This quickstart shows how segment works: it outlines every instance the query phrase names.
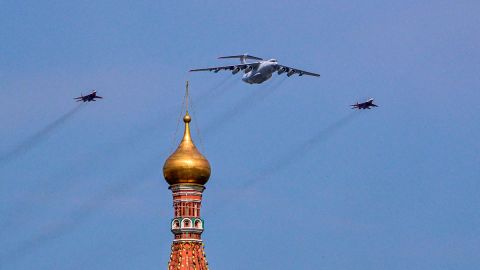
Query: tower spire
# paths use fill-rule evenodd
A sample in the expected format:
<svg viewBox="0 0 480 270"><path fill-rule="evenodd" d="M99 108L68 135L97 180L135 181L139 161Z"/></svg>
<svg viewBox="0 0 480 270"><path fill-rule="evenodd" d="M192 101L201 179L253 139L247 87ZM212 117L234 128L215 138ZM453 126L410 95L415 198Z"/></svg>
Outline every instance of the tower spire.
<svg viewBox="0 0 480 270"><path fill-rule="evenodd" d="M185 126L184 136L178 147L175 151L165 162L163 169L164 177L168 184L173 196L174 217L171 221L171 230L174 235L168 267L169 270L184 270L189 269L204 270L208 270L208 264L206 260L201 235L204 228L204 221L200 215L202 196L206 183L209 179L211 171L210 165L208 161L197 149L191 138L189 123L191 122L191 118L188 113L188 103L189 95L188 82L187 80L185 97L186 111L185 115L183 119Z"/></svg>
<svg viewBox="0 0 480 270"><path fill-rule="evenodd" d="M185 97L186 111L186 115L188 115L188 109L189 93L189 82L187 79L186 84L186 92Z"/></svg>

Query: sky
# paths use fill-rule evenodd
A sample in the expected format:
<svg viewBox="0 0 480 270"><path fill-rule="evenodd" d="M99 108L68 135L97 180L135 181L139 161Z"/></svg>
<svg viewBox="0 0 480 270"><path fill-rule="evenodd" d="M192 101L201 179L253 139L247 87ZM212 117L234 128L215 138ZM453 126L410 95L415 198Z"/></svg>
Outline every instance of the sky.
<svg viewBox="0 0 480 270"><path fill-rule="evenodd" d="M179 123L186 80L190 80L192 135L198 148L209 160L213 171L203 196L202 215L206 223L203 238L210 269L480 269L480 117L478 113L480 60L479 1L230 1L2 1L0 5L0 205L0 269L160 269L167 266L172 238L169 224L173 214L171 193L162 175L163 163L180 141L184 123ZM188 69L238 63L235 59L217 60L220 55L244 54L277 59L279 63L322 74L320 78L276 75L260 86L242 83L240 74L220 73L188 73ZM94 103L78 104L72 99L95 88L104 99ZM353 112L348 105L373 97L380 108Z"/></svg>

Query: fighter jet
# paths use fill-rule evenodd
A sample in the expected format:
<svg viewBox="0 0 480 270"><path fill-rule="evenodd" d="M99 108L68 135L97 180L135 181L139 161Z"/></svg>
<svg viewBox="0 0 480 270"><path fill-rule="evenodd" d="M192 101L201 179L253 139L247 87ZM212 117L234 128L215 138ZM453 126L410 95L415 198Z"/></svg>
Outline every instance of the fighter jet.
<svg viewBox="0 0 480 270"><path fill-rule="evenodd" d="M97 96L96 91L94 90L89 94L85 96L83 96L83 94L79 97L73 98L78 102L82 101L85 102L96 101L97 98L101 99L104 97Z"/></svg>
<svg viewBox="0 0 480 270"><path fill-rule="evenodd" d="M217 67L194 69L190 70L190 72L199 71L213 71L216 73L222 70L228 70L235 74L243 70L245 74L243 75L242 79L245 83L254 84L260 84L266 81L271 78L273 73L277 71L278 75L285 73L289 77L297 73L300 76L307 75L319 77L321 75L314 73L282 65L279 64L276 59L264 60L258 57L245 54L242 55L225 56L217 58L220 59L239 58L241 63L242 64L237 65L221 66ZM246 60L249 59L258 60L255 62L247 63Z"/></svg>
<svg viewBox="0 0 480 270"><path fill-rule="evenodd" d="M377 105L373 104L374 99L372 98L371 98L365 102L361 103L357 103L349 106L352 106L352 109L371 109L371 107L378 107Z"/></svg>

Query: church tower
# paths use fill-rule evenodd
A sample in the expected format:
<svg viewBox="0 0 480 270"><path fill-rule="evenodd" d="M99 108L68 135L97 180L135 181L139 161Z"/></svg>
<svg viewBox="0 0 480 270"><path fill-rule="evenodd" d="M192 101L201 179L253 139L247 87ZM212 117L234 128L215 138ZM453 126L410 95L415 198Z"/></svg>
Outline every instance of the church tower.
<svg viewBox="0 0 480 270"><path fill-rule="evenodd" d="M208 269L208 264L206 259L201 235L204 229L204 222L200 214L202 198L202 194L205 189L205 185L210 176L211 170L209 162L197 149L192 140L189 125L192 119L188 113L188 106L183 120L185 125L183 138L180 144L173 154L166 160L163 169L164 177L173 195L173 199L174 217L171 221L171 231L174 235L174 239L171 247L171 253L168 265L168 270L204 270ZM188 85L187 83L187 91L186 100L188 105Z"/></svg>

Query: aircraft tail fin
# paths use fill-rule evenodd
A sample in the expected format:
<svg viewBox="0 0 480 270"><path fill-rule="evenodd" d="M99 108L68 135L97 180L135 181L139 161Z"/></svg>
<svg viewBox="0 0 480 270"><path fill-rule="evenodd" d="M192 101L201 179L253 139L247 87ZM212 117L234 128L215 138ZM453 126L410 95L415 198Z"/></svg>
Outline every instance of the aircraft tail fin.
<svg viewBox="0 0 480 270"><path fill-rule="evenodd" d="M224 59L239 58L241 63L244 64L245 64L247 59L259 60L263 60L262 58L250 55L248 55L247 53L242 55L224 56L217 58L220 59Z"/></svg>

